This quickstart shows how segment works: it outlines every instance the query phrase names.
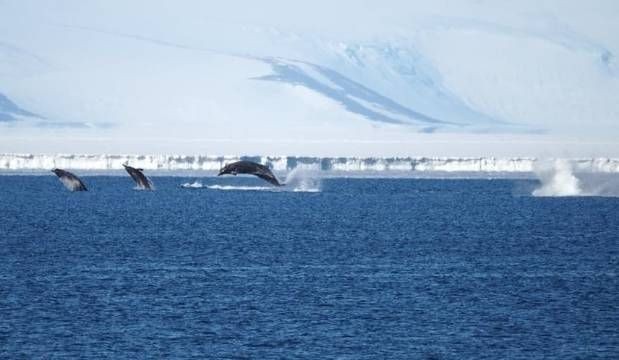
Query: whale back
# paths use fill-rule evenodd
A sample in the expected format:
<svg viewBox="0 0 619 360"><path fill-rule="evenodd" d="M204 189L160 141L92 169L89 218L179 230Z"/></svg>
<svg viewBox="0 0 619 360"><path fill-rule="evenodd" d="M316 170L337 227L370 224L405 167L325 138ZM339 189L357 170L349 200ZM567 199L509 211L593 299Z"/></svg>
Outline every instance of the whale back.
<svg viewBox="0 0 619 360"><path fill-rule="evenodd" d="M249 174L254 175L276 186L282 186L282 185L268 167L264 165L249 161L242 160L232 163L228 164L220 171L219 175L228 174Z"/></svg>

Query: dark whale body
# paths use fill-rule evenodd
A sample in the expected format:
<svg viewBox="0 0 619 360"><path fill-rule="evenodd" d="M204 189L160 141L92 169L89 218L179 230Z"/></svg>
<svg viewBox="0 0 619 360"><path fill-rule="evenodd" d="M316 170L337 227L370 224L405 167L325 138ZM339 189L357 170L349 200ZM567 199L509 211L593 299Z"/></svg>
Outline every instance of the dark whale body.
<svg viewBox="0 0 619 360"><path fill-rule="evenodd" d="M240 161L231 163L224 166L220 171L218 175L219 176L226 174L230 174L234 175L241 174L249 174L254 175L276 186L284 186L277 179L268 167L254 162L248 161Z"/></svg>
<svg viewBox="0 0 619 360"><path fill-rule="evenodd" d="M152 190L152 182L142 173L143 169L135 168L132 167L125 164L123 164L124 167L127 172L136 183L139 188L148 190Z"/></svg>
<svg viewBox="0 0 619 360"><path fill-rule="evenodd" d="M55 173L66 188L71 191L88 191L84 183L77 176L70 172L60 169L52 169L51 171Z"/></svg>

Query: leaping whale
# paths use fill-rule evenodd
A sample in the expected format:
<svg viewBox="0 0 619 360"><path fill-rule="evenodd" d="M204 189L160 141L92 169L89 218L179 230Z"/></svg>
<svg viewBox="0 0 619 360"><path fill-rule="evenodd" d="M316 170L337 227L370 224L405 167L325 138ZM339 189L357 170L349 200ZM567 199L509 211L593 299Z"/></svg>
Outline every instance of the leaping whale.
<svg viewBox="0 0 619 360"><path fill-rule="evenodd" d="M251 174L256 176L276 186L284 186L277 179L268 167L254 162L248 161L239 161L225 165L221 170L218 175L219 176L226 174L230 174L234 175L241 174Z"/></svg>
<svg viewBox="0 0 619 360"><path fill-rule="evenodd" d="M153 185L151 181L143 173L143 169L138 168L134 168L125 164L122 165L131 177L136 183L139 188L148 190L152 190Z"/></svg>
<svg viewBox="0 0 619 360"><path fill-rule="evenodd" d="M84 183L77 176L70 172L60 169L55 168L55 169L50 170L57 175L59 179L68 190L73 191L88 191Z"/></svg>

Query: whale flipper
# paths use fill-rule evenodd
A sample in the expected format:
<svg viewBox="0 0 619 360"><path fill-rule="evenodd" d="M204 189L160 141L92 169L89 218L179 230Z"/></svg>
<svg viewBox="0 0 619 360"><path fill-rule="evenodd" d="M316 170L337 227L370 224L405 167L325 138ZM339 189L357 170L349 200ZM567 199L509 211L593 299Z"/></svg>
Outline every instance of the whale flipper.
<svg viewBox="0 0 619 360"><path fill-rule="evenodd" d="M276 186L280 186L284 185L280 183L268 167L264 165L249 161L239 161L225 165L221 170L218 175L219 176L226 174L249 174L254 175Z"/></svg>
<svg viewBox="0 0 619 360"><path fill-rule="evenodd" d="M151 181L142 173L143 169L136 168L123 164L123 166L127 172L136 183L139 188L147 190L152 190L153 186Z"/></svg>
<svg viewBox="0 0 619 360"><path fill-rule="evenodd" d="M66 171L62 169L52 169L51 171L55 173L66 188L71 191L87 191L85 184L77 176L70 172Z"/></svg>

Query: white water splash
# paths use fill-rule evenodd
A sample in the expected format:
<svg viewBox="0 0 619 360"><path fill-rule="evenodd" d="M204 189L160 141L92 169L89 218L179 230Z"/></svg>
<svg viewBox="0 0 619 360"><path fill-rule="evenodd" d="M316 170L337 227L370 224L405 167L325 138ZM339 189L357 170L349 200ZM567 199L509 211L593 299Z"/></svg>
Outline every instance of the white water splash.
<svg viewBox="0 0 619 360"><path fill-rule="evenodd" d="M236 191L257 191L280 192L320 192L320 187L321 183L317 172L300 168L296 168L287 174L284 184L280 187L274 186L257 186L235 185L221 185L217 184L213 185L207 185L206 188L213 190ZM192 184L187 184L185 185L189 186Z"/></svg>
<svg viewBox="0 0 619 360"><path fill-rule="evenodd" d="M181 188L192 189L200 189L204 188L203 184L199 180L195 180L193 183L189 183L189 182L181 184Z"/></svg>
<svg viewBox="0 0 619 360"><path fill-rule="evenodd" d="M223 185L207 185L206 187L209 189L213 190L236 191L278 191L278 188L274 187L266 186L243 186Z"/></svg>
<svg viewBox="0 0 619 360"><path fill-rule="evenodd" d="M321 181L318 172L297 167L288 173L285 182L285 188L295 192L320 192L321 188Z"/></svg>
<svg viewBox="0 0 619 360"><path fill-rule="evenodd" d="M244 186L222 185L217 184L213 185L204 185L200 180L196 180L192 182L187 182L180 185L181 188L186 189L207 189L216 190L239 191L276 191L277 189L272 187L264 186Z"/></svg>
<svg viewBox="0 0 619 360"><path fill-rule="evenodd" d="M574 174L570 162L564 159L558 159L549 164L542 162L537 165L535 171L541 183L541 186L533 191L533 196L549 197L558 196L579 196L584 195L581 188L580 181Z"/></svg>
<svg viewBox="0 0 619 360"><path fill-rule="evenodd" d="M565 159L556 159L558 160L541 162L536 165L535 172L542 185L533 191L533 196L546 197L577 196L619 197L619 173L605 173L597 171L574 171L574 163Z"/></svg>

